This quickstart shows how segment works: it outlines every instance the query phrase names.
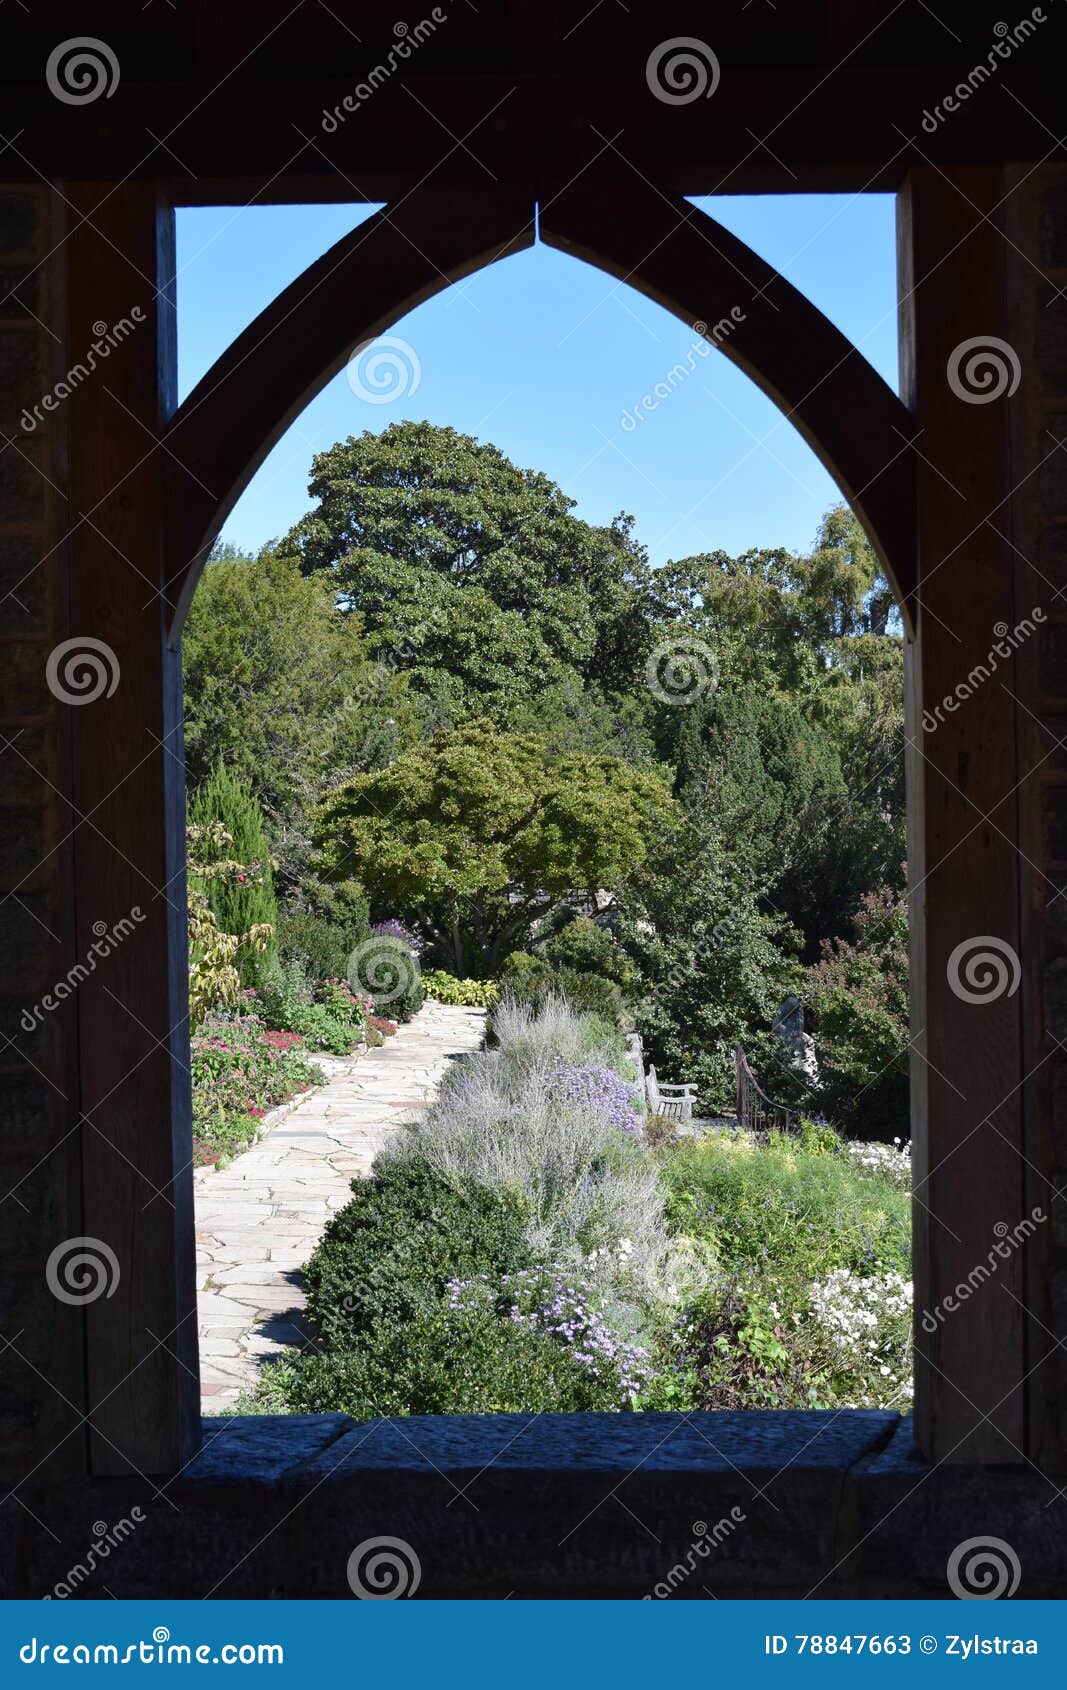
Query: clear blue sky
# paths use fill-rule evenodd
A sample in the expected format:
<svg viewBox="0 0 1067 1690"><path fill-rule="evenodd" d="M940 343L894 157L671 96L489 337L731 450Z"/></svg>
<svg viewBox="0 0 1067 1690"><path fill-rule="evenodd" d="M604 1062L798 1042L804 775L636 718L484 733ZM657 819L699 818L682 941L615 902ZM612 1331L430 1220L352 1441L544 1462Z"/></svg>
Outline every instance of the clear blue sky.
<svg viewBox="0 0 1067 1690"><path fill-rule="evenodd" d="M718 353L695 361L695 372L628 433L619 421L690 349L690 327L596 269L540 245L493 265L408 314L390 332L413 348L421 372L418 388L384 404L358 397L343 372L310 404L268 459L231 515L223 537L250 550L285 531L308 507L307 478L312 456L340 439L408 417L450 425L496 444L521 466L545 470L577 501L578 515L602 523L625 508L655 563L721 547L734 554L754 545L808 547L823 511L839 497L837 488L792 427L743 375ZM859 347L895 389L897 384L893 199L889 196L804 196L697 201L801 288ZM231 339L297 274L374 208L346 206L185 209L178 214L180 386L187 393Z"/></svg>

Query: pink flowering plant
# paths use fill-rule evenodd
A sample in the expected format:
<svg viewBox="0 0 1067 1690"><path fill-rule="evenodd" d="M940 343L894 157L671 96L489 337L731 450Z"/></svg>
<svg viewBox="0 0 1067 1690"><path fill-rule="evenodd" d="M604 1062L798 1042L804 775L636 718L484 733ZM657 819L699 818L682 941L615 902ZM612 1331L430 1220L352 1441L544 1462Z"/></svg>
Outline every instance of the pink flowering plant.
<svg viewBox="0 0 1067 1690"><path fill-rule="evenodd" d="M300 1035L270 1030L256 1014L216 1012L204 1018L190 1044L193 1106L194 1160L201 1166L224 1160L246 1147L256 1136L258 1122L268 1110L324 1078L321 1070L310 1060Z"/></svg>

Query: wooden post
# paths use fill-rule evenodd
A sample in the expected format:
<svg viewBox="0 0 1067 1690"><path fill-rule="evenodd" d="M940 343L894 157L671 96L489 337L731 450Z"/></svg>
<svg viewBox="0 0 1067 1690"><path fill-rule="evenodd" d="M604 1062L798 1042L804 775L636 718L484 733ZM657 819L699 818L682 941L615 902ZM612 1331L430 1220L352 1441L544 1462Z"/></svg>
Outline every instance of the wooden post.
<svg viewBox="0 0 1067 1690"><path fill-rule="evenodd" d="M85 1306L91 1465L96 1472L173 1472L191 1457L199 1435L185 963L184 797L180 655L167 649L161 591L163 547L162 453L155 442L175 399L174 260L173 217L150 184L81 183L69 186L68 343L71 364L87 361L90 346L109 345L65 401L70 445L70 623L73 661L79 647L95 654L101 684L69 705L72 735L76 956L85 957L102 934L123 933L77 992L85 1236L105 1243L117 1263L114 1289Z"/></svg>
<svg viewBox="0 0 1067 1690"><path fill-rule="evenodd" d="M1006 288L1010 248L984 213L992 215L1006 188L997 168L915 169L902 195L900 227L903 397L915 413L918 439L918 638L909 658L908 709L913 1022L912 1103L915 1154L916 1424L920 1448L931 1461L1018 1462L1025 1454L1024 1244L996 1252L1025 1216L1019 912L1024 861L1019 852L1017 720L1011 656L983 676L999 636L1015 627L1022 609L1015 601L1009 440L1015 356L996 347L1013 339ZM990 357L980 369L968 362L982 343ZM991 397L1004 368L1004 389Z"/></svg>

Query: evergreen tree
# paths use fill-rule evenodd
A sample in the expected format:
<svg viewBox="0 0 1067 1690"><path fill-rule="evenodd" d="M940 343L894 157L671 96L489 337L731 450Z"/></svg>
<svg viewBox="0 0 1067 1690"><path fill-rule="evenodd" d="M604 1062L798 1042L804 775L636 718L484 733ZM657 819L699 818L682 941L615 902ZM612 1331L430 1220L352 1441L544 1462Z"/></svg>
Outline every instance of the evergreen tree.
<svg viewBox="0 0 1067 1690"><path fill-rule="evenodd" d="M265 925L276 927L277 905L262 811L249 782L233 773L220 759L190 802L190 822L203 828L217 822L224 831L225 839L218 838L204 854L205 863L231 858L242 866L241 873L206 879L201 883L220 930L237 936ZM243 946L235 958L243 986L259 985L276 962L276 946L273 942L260 952Z"/></svg>

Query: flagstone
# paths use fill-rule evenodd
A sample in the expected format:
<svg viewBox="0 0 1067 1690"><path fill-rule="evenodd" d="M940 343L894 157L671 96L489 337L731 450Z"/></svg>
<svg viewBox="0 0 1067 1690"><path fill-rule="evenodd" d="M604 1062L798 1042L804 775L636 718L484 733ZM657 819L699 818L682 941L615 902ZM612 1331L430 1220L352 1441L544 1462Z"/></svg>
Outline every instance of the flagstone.
<svg viewBox="0 0 1067 1690"><path fill-rule="evenodd" d="M301 1315L306 1303L300 1275L331 1215L350 1201L352 1179L367 1175L380 1149L431 1102L454 1057L480 1047L484 1034L484 1012L428 1002L415 1018L382 1046L347 1057L319 1059L328 1083L265 1117L261 1139L226 1168L196 1170L197 1267L204 1412L217 1413L254 1385L262 1363L308 1341Z"/></svg>

